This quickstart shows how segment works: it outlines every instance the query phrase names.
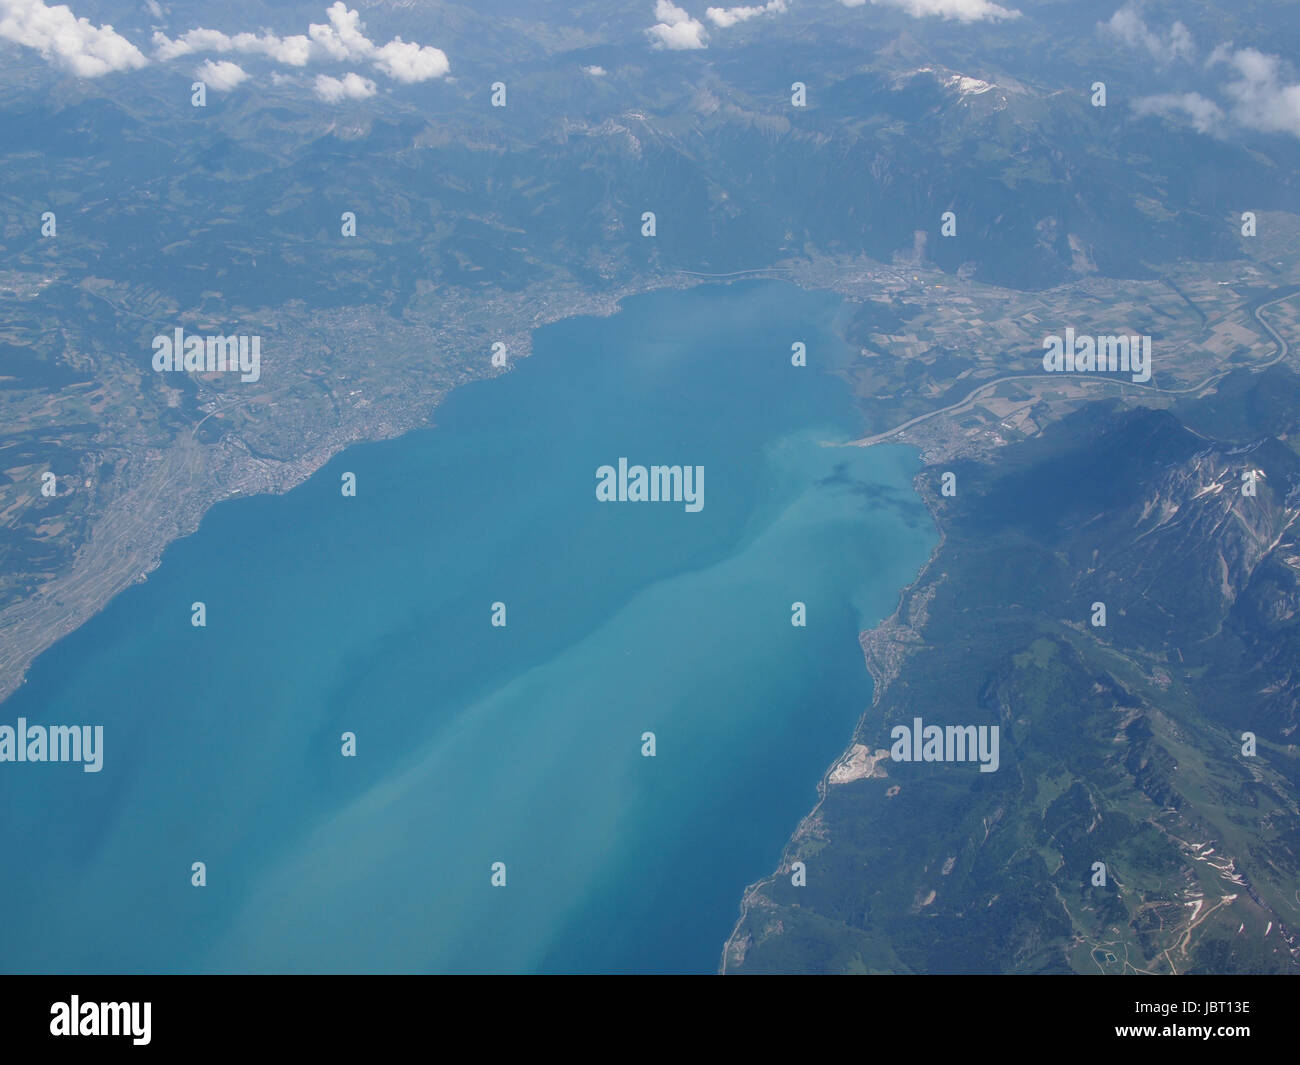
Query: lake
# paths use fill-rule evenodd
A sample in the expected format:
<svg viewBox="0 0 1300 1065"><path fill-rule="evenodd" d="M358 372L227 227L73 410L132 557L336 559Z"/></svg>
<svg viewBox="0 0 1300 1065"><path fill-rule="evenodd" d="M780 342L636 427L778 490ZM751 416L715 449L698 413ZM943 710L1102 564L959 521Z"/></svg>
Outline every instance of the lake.
<svg viewBox="0 0 1300 1065"><path fill-rule="evenodd" d="M937 542L933 524L910 486L920 460L908 447L830 448L865 431L837 369L857 356L835 334L841 299L772 281L636 296L613 318L565 320L536 332L533 353L504 376L459 388L436 412L436 428L349 449L288 495L234 500L211 509L196 534L169 547L158 570L36 661L26 684L0 707L0 723L103 724L103 771L66 764L0 764L2 970L29 972L605 972L714 971L746 885L769 872L872 695L857 636L889 614ZM598 468L628 464L704 467L702 503L598 500ZM806 343L808 366L791 366L793 342ZM190 624L194 601L205 603L206 627ZM206 863L206 886L191 886L196 861ZM356 497L341 494L344 473L356 475ZM793 604L804 603L806 626L792 626ZM355 757L341 754L347 732L355 735Z"/></svg>

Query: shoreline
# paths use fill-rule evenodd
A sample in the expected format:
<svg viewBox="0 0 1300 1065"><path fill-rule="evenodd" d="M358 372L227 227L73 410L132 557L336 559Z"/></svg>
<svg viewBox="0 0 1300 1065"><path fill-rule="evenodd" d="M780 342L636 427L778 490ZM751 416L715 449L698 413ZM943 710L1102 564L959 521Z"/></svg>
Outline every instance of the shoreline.
<svg viewBox="0 0 1300 1065"><path fill-rule="evenodd" d="M228 437L215 444L199 444L194 425L181 432L166 446L146 451L130 483L101 511L68 570L44 582L30 595L0 610L0 705L22 687L34 662L53 646L88 623L122 593L158 569L169 546L194 534L212 507L232 499L284 494L299 486L350 446L394 439L420 429L436 428L435 411L457 386L430 393L418 408L388 412L369 411L367 417L339 421L324 441L285 461L258 458ZM523 332L529 341L515 349L514 359L530 357L534 332L549 325L580 317L611 317L621 312L623 300L667 288L688 289L715 282L678 272L633 280L604 293L583 293L580 301L542 313L521 329L513 325L507 333ZM490 369L459 384L488 380L511 371ZM158 506L161 499L174 500L169 508ZM206 414L202 420L221 412L221 408Z"/></svg>
<svg viewBox="0 0 1300 1065"><path fill-rule="evenodd" d="M752 911L762 902L764 889L790 870L796 845L818 828L818 816L829 791L831 774L850 756L863 723L878 704L883 691L898 675L912 652L905 644L921 642L912 617L905 624L901 620L902 611L926 577L948 538L932 493L921 490L921 471L913 481L939 533L939 540L912 582L902 590L896 610L874 627L858 635L867 669L873 680L872 702L857 722L845 748L830 763L817 784L818 800L799 822L783 846L777 869L743 889L739 916L723 944L718 974L727 975L729 963L742 964L747 950L737 939ZM973 404L980 393L1007 380L1039 380L1049 375L1029 373L996 378L978 384L965 398L946 407L921 414L898 425L845 444L826 442L825 446L870 447L886 443L902 444L918 448L927 467L934 463L925 458L925 447L906 440L907 431L933 419L957 413ZM1236 367L1213 373L1194 385L1180 389L1134 386L1143 392L1176 396L1200 393L1241 368L1255 374L1284 360L1291 351L1288 342L1270 325L1261 312L1300 294L1292 289L1253 308L1253 317L1277 350L1267 359L1248 367ZM891 644L902 649L887 663L879 654L880 647ZM1080 381L1125 385L1131 382L1083 377ZM918 604L923 615L925 604ZM900 637L911 633L911 640Z"/></svg>
<svg viewBox="0 0 1300 1065"><path fill-rule="evenodd" d="M946 542L947 532L938 519L938 512L929 494L918 491L938 533L938 541L912 581L900 590L898 602L893 611L870 629L859 632L859 644L873 687L871 703L858 718L845 746L830 762L817 783L818 800L800 820L784 844L777 868L743 890L738 918L722 946L718 975L728 975L728 966L734 955L737 963L742 963L746 950L737 950L736 939L752 910L762 897L763 889L790 870L794 858L792 851L805 837L815 832L819 813L829 791L831 774L850 756L857 741L856 737L867 717L877 706L885 689L898 673L898 668L888 670L868 649L870 640L895 630L913 633L917 642L921 639L911 623L899 624L901 614L913 594L925 579ZM913 479L914 486L921 480L925 472L923 467ZM911 651L904 651L897 667L910 656Z"/></svg>

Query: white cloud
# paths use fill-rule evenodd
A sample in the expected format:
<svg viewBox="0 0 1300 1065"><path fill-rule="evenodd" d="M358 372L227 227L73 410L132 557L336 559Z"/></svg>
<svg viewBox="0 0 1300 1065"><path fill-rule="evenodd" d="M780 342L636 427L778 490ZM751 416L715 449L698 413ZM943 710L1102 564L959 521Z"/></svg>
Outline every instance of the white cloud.
<svg viewBox="0 0 1300 1065"><path fill-rule="evenodd" d="M1231 114L1234 121L1246 127L1266 132L1285 132L1300 137L1300 84L1285 84L1283 80L1282 60L1278 56L1267 55L1250 47L1232 53L1226 61L1239 76L1225 86L1225 92L1233 102Z"/></svg>
<svg viewBox="0 0 1300 1065"><path fill-rule="evenodd" d="M221 31L202 28L190 30L174 40L159 31L153 35L154 54L162 61L196 53L227 53L260 54L286 66L303 67L312 62L367 61L388 77L406 83L421 82L446 75L450 68L446 53L434 47L406 41L399 37L380 47L365 36L359 13L338 0L326 10L327 23L310 23L307 34L283 37L267 32L229 35Z"/></svg>
<svg viewBox="0 0 1300 1065"><path fill-rule="evenodd" d="M167 61L201 50L229 50L229 38L218 31L200 30L192 30L177 40L172 40L160 31L154 32L152 40L156 59Z"/></svg>
<svg viewBox="0 0 1300 1065"><path fill-rule="evenodd" d="M311 48L309 39L301 34L283 38L278 38L268 33L258 40L262 51L271 58L286 65L297 66L305 66L311 59ZM236 39L237 43L253 37L251 34L239 34Z"/></svg>
<svg viewBox="0 0 1300 1065"><path fill-rule="evenodd" d="M656 0L655 17L661 21L646 31L651 38L654 47L672 50L692 50L706 48L708 36L703 23L689 15L686 11L667 0Z"/></svg>
<svg viewBox="0 0 1300 1065"><path fill-rule="evenodd" d="M374 50L375 45L364 36L358 10L348 10L342 0L338 0L327 10L328 24L310 24L308 32L311 39L333 58L340 60L367 58Z"/></svg>
<svg viewBox="0 0 1300 1065"><path fill-rule="evenodd" d="M46 59L80 77L97 77L111 72L137 69L147 64L147 59L135 45L114 31L111 25L96 26L84 18L79 18L65 5L48 6L41 0L0 0L0 37L38 51Z"/></svg>
<svg viewBox="0 0 1300 1065"><path fill-rule="evenodd" d="M217 61L207 60L195 70L195 77L217 92L231 91L250 76L238 65L229 61Z"/></svg>
<svg viewBox="0 0 1300 1065"><path fill-rule="evenodd" d="M1181 21L1175 21L1166 36L1154 31L1142 19L1139 6L1129 4L1115 12L1110 20L1103 24L1108 30L1131 46L1143 48L1163 66L1177 59L1194 60L1196 52L1195 44L1187 27Z"/></svg>
<svg viewBox="0 0 1300 1065"><path fill-rule="evenodd" d="M1020 17L1020 12L1002 7L990 0L869 0L873 5L891 7L917 18L934 16L966 22L989 20L1014 19ZM851 8L863 6L867 0L839 0L843 6Z"/></svg>
<svg viewBox="0 0 1300 1065"><path fill-rule="evenodd" d="M374 52L374 66L393 79L406 83L419 82L445 75L449 69L449 63L444 52L436 48L403 41L398 37Z"/></svg>
<svg viewBox="0 0 1300 1065"><path fill-rule="evenodd" d="M314 91L319 98L327 102L335 103L345 99L364 99L376 93L376 83L355 73L348 73L341 79L322 74L317 76L314 83Z"/></svg>
<svg viewBox="0 0 1300 1065"><path fill-rule="evenodd" d="M1138 115L1159 115L1163 117L1182 115L1189 118L1194 128L1201 133L1213 131L1223 119L1224 112L1215 102L1197 93L1161 94L1138 99L1132 106Z"/></svg>
<svg viewBox="0 0 1300 1065"><path fill-rule="evenodd" d="M727 28L761 15L783 13L787 11L786 0L769 0L769 2L761 5L741 6L727 8L711 7L706 10L706 17L718 28Z"/></svg>
<svg viewBox="0 0 1300 1065"><path fill-rule="evenodd" d="M1282 58L1251 48L1236 49L1228 42L1213 48L1201 69L1210 72L1222 71L1225 77L1204 92L1158 93L1138 100L1132 105L1136 114L1186 118L1198 132L1222 135L1241 130L1289 134L1300 138L1300 84L1293 81ZM1152 29L1139 18L1138 10L1130 5L1117 12L1103 27L1125 39L1131 46L1145 49L1161 66L1178 59L1191 61L1196 57L1198 48L1184 25L1176 21L1166 35Z"/></svg>
<svg viewBox="0 0 1300 1065"><path fill-rule="evenodd" d="M220 31L207 29L189 30L174 41L161 32L155 32L152 40L157 58L164 61L191 54L207 52L226 53L263 54L284 65L305 66L312 57L311 41L307 37L300 35L283 38L267 33L260 36L250 33L242 33L230 36Z"/></svg>
<svg viewBox="0 0 1300 1065"><path fill-rule="evenodd" d="M602 67L598 65L589 65L581 68L583 73L595 77L602 77L606 75L607 71Z"/></svg>

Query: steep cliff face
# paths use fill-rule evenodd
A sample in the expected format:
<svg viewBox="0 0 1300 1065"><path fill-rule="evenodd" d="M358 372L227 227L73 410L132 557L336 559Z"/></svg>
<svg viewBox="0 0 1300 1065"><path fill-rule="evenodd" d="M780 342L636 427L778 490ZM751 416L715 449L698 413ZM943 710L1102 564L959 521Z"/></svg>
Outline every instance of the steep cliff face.
<svg viewBox="0 0 1300 1065"><path fill-rule="evenodd" d="M1135 630L1134 640L1148 646L1165 646L1171 638L1186 641L1215 634L1261 564L1288 535L1300 510L1288 503L1298 479L1296 456L1271 439L1246 448L1206 447L1147 483L1144 494L1120 513L1100 515L1084 529L1095 529L1110 550L1097 549L1098 567L1081 575L1080 584L1115 589L1122 603L1133 602L1133 613L1150 631Z"/></svg>
<svg viewBox="0 0 1300 1065"><path fill-rule="evenodd" d="M1290 543L1283 543L1259 566L1239 602L1233 608L1226 627L1234 644L1214 677L1226 689L1234 686L1241 692L1230 719L1235 723L1248 722L1260 716L1276 722L1280 733L1293 743L1300 712L1300 587L1300 557Z"/></svg>
<svg viewBox="0 0 1300 1065"><path fill-rule="evenodd" d="M1262 561L1283 542L1300 512L1293 497L1300 480L1300 458L1272 437L1243 446L1206 441L1183 426L1172 414L1144 409L1103 418L1095 414L1063 427L1058 439L1044 441L1049 456L1024 469L1024 457L1010 456L1006 467L976 471L972 479L978 494L954 516L982 534L1021 537L1035 549L1058 554L1071 589L1081 596L1110 594L1108 627L1120 626L1130 646L1168 647L1170 641L1191 641L1215 633Z"/></svg>
<svg viewBox="0 0 1300 1065"><path fill-rule="evenodd" d="M821 802L792 840L778 874L751 890L722 962L726 970L1187 972L1201 969L1299 972L1300 813L1293 736L1300 676L1300 586L1294 541L1300 460L1278 436L1215 440L1189 428L1173 413L1096 404L987 463L958 470L959 496L928 499L946 535L942 546L893 619L862 641L877 684L876 699L853 739L871 750L888 748L898 724L997 725L1001 736L1000 768L984 774L968 762L882 760L871 778L827 777ZM797 887L790 869L801 860L808 884ZM917 478L925 495L938 470Z"/></svg>

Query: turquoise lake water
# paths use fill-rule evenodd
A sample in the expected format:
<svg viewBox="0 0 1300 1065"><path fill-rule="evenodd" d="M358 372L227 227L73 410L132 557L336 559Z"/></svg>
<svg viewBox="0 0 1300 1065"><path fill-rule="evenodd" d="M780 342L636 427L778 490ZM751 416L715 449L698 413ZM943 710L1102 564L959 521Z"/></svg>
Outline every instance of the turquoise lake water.
<svg viewBox="0 0 1300 1065"><path fill-rule="evenodd" d="M839 297L766 282L637 296L615 316L548 325L509 375L458 389L437 412L437 428L347 450L291 494L224 502L165 554L161 567L37 661L26 685L0 707L0 723L103 724L104 768L92 775L71 764L0 764L1 970L61 972L388 971L714 971L745 885L769 872L872 694L856 635L889 613L936 543L935 529L909 484L920 463L910 448L823 448L863 432L843 381L826 371L854 357L834 333ZM624 456L630 463L703 465L705 505L598 502L595 470ZM789 365L794 340L808 344L809 367ZM190 603L206 603L207 628L190 626ZM792 602L807 603L807 628L791 626ZM357 734L357 757L340 756L342 732ZM206 862L207 887L191 887L192 862ZM356 498L340 495L342 472L357 474ZM644 731L656 733L657 756L641 756ZM506 604L506 628L489 624L496 601ZM489 882L496 861L506 863L506 887Z"/></svg>

